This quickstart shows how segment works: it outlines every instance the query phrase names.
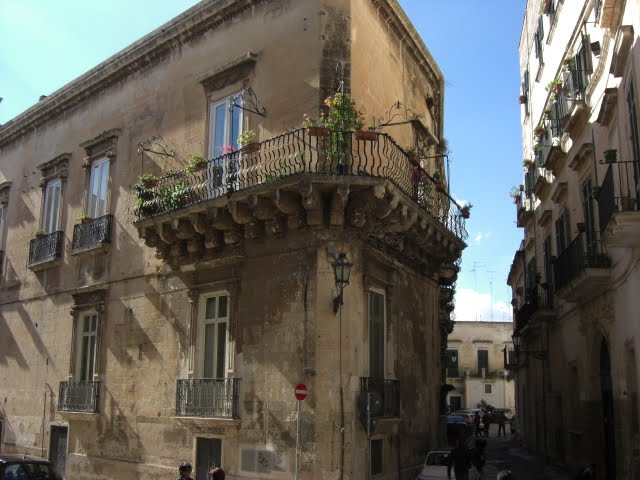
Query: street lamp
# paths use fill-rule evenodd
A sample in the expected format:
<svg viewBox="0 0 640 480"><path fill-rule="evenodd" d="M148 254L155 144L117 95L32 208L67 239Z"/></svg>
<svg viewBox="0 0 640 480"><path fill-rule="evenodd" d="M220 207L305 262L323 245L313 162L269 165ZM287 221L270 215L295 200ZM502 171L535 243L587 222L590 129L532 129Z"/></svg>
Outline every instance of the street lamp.
<svg viewBox="0 0 640 480"><path fill-rule="evenodd" d="M349 262L344 252L341 252L333 265L335 281L336 286L338 287L340 292L338 296L333 299L333 306L334 314L336 314L343 303L343 288L349 284L350 275L353 264Z"/></svg>
<svg viewBox="0 0 640 480"><path fill-rule="evenodd" d="M521 349L521 345L522 339L520 334L514 333L512 336L516 357L517 359L521 353L530 356L538 360L544 360L547 358L548 352L547 350L525 350Z"/></svg>

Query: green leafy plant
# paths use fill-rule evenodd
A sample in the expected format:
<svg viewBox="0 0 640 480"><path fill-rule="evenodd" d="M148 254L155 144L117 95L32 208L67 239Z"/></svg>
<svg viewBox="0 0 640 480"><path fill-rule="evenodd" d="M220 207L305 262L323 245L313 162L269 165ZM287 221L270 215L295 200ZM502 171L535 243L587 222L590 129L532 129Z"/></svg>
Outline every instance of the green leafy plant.
<svg viewBox="0 0 640 480"><path fill-rule="evenodd" d="M85 212L81 212L76 219L78 223L87 223L92 220L92 217L88 216Z"/></svg>
<svg viewBox="0 0 640 480"><path fill-rule="evenodd" d="M38 228L33 230L32 235L37 238L44 236L46 233L42 228Z"/></svg>
<svg viewBox="0 0 640 480"><path fill-rule="evenodd" d="M149 188L153 187L157 183L158 179L154 174L147 173L140 176L138 180L138 184L144 187Z"/></svg>
<svg viewBox="0 0 640 480"><path fill-rule="evenodd" d="M357 110L355 102L348 94L337 93L333 96L330 96L325 99L324 104L328 109L325 118L325 126L333 130L344 131L357 131L362 129L364 125L364 120L361 112Z"/></svg>
<svg viewBox="0 0 640 480"><path fill-rule="evenodd" d="M256 132L252 130L247 130L242 132L242 134L238 137L237 141L238 145L243 146L245 146L255 141L256 136Z"/></svg>
<svg viewBox="0 0 640 480"><path fill-rule="evenodd" d="M184 171L189 174L203 169L206 167L206 160L202 156L196 155L191 155L190 159Z"/></svg>
<svg viewBox="0 0 640 480"><path fill-rule="evenodd" d="M557 94L562 93L561 92L563 88L563 82L561 77L557 76L553 80L549 82L545 88L547 91L553 93L557 95Z"/></svg>
<svg viewBox="0 0 640 480"><path fill-rule="evenodd" d="M188 202L191 188L186 180L181 180L176 183L162 188L159 193L159 202L163 209L170 211L180 208Z"/></svg>
<svg viewBox="0 0 640 480"><path fill-rule="evenodd" d="M473 206L471 203L468 203L461 207L460 211L463 218L468 219L470 216L470 211Z"/></svg>

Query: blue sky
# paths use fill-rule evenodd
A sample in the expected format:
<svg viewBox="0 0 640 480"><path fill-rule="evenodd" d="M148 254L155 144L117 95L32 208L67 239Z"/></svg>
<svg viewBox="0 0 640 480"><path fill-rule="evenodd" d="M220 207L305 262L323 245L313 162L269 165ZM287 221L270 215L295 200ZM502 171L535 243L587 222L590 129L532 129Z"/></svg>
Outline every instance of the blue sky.
<svg viewBox="0 0 640 480"><path fill-rule="evenodd" d="M462 270L457 284L456 320L511 320L510 291L505 282L513 255L522 237L522 231L515 226L516 212L508 193L511 186L521 183L522 169L519 92L518 44L526 0L496 0L489 2L474 0L399 0L445 75L445 134L450 146L451 191L455 198L471 202L474 206L467 224L469 234L468 247L463 254ZM81 2L77 0L0 0L0 98L0 124L6 122L38 101L39 96L51 93L196 3L192 0L118 0Z"/></svg>

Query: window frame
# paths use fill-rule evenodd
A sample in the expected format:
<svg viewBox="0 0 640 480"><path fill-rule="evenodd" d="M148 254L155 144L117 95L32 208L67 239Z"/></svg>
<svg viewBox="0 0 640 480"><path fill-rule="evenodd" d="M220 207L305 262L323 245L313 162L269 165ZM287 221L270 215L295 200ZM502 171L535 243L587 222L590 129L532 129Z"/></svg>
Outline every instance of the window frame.
<svg viewBox="0 0 640 480"><path fill-rule="evenodd" d="M105 155L97 158L91 162L89 174L85 213L91 218L99 218L109 213L109 203L111 164L111 159ZM100 171L99 177L101 190L104 189L103 193L104 198L96 201L92 200L98 196L93 194L94 186L97 182L96 178L97 174L93 175L95 171ZM99 200L103 201L103 208L100 209ZM106 173L103 171L106 166Z"/></svg>
<svg viewBox="0 0 640 480"><path fill-rule="evenodd" d="M230 369L229 358L229 353L231 348L230 341L231 305L232 298L231 293L227 290L218 290L213 292L204 293L200 295L198 302L196 344L197 355L196 368L196 374L197 378L229 378ZM213 332L214 336L213 341L213 364L211 368L214 376L205 376L207 368L205 361L207 357L206 330L208 325L215 325ZM220 358L219 346L219 327L222 323L226 323L225 328L224 351ZM214 303L216 312L213 317L207 319L207 302L211 299L216 299ZM219 316L219 298L226 298L226 316ZM223 377L216 376L221 368ZM221 357L224 363L221 367L218 363Z"/></svg>
<svg viewBox="0 0 640 480"><path fill-rule="evenodd" d="M74 360L75 367L74 370L74 380L77 381L87 382L94 381L97 376L98 337L100 316L96 310L93 309L82 312L78 317L78 321L75 327L76 331L75 350L76 354ZM93 351L90 359L85 357L85 338L92 337L92 345ZM84 330L85 320L93 318L95 322L94 328L86 335ZM90 375L85 375L84 369L86 365L89 361L90 369Z"/></svg>
<svg viewBox="0 0 640 480"><path fill-rule="evenodd" d="M446 354L447 356L447 377L454 378L460 378L459 354L459 350L452 348L447 348ZM455 354L456 359L454 367L451 360L453 354ZM450 374L455 372L455 375Z"/></svg>
<svg viewBox="0 0 640 480"><path fill-rule="evenodd" d="M367 307L369 351L369 376L372 378L379 378L384 379L386 374L387 350L387 340L386 336L387 320L387 295L384 289L373 287L368 288L367 303ZM382 348L381 352L374 351L373 336L373 331L372 298L372 294L382 296L382 311L381 334L381 338ZM382 356L381 360L374 362L379 365L381 372L380 378L375 375L379 372L374 372L374 364L373 360L376 353Z"/></svg>
<svg viewBox="0 0 640 480"><path fill-rule="evenodd" d="M219 149L227 145L232 146L238 151L238 145L237 140L244 130L244 116L242 108L234 104L230 104L229 98L238 96L242 91L238 91L222 100L221 99L215 100L209 97L208 106L208 135L207 150L208 158L212 159L221 156L222 152ZM219 107L223 107L225 112L223 131L224 142L220 145L216 145L217 121L217 117L216 112ZM237 135L234 134L233 127L233 116L236 111L238 115L237 124Z"/></svg>
<svg viewBox="0 0 640 480"><path fill-rule="evenodd" d="M369 447L370 451L369 460L369 467L371 476L383 475L385 472L385 443L383 438L379 437L374 437L369 440ZM379 448L379 455L375 457L373 450L373 445L375 441ZM375 467L379 466L379 470L374 471L374 461L376 461Z"/></svg>
<svg viewBox="0 0 640 480"><path fill-rule="evenodd" d="M489 374L489 349L487 348L477 348L476 351L477 374L477 375L482 377L482 368L481 364L480 353L483 352L486 354L486 360L485 375L488 376Z"/></svg>
<svg viewBox="0 0 640 480"><path fill-rule="evenodd" d="M56 178L46 182L45 186L43 188L43 198L40 225L42 230L48 234L53 233L60 230L62 206L62 193L63 183L61 178ZM49 208L52 204L55 205L55 212L53 209L49 210ZM52 192L50 191L55 189L56 191Z"/></svg>

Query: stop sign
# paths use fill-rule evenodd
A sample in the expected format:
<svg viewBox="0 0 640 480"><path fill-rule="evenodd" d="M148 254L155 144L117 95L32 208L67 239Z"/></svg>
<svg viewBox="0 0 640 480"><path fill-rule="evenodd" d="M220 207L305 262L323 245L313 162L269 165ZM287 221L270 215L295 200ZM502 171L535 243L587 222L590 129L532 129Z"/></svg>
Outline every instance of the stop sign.
<svg viewBox="0 0 640 480"><path fill-rule="evenodd" d="M307 397L308 393L308 390L305 384L298 384L295 388L294 393L297 400L303 400Z"/></svg>

